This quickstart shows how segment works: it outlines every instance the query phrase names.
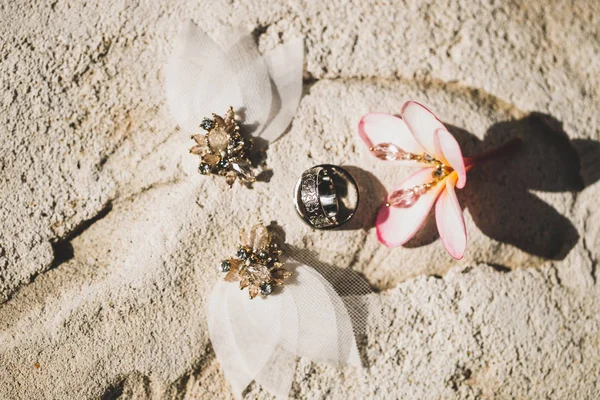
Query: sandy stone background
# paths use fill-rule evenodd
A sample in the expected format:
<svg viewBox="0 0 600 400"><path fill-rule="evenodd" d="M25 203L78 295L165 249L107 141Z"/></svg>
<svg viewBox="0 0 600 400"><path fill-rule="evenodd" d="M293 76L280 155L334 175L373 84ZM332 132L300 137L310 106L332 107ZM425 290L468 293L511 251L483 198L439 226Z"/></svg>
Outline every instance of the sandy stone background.
<svg viewBox="0 0 600 400"><path fill-rule="evenodd" d="M232 397L211 348L206 326L205 301L217 278L216 263L233 249L238 229L259 221L275 221L285 229L288 244L309 253L312 260L361 272L378 293L383 305L383 327L369 329L365 369L337 369L300 359L291 396L300 399L493 398L596 399L600 393L600 291L598 271L600 252L600 4L596 1L355 1L342 0L265 2L260 0L153 2L4 0L0 6L0 398L5 399L212 399ZM305 37L305 94L289 131L267 150L267 166L273 176L250 189L197 175L197 160L186 153L192 142L173 122L164 99L164 66L180 23L189 17L208 31L222 25L242 25L253 31L262 51L290 38ZM489 149L516 135L526 140L519 154L475 168L458 198L464 208L469 241L465 258L458 263L445 253L431 217L422 232L404 247L388 249L378 244L373 227L376 210L388 191L410 171L379 163L367 154L355 131L360 117L369 110L396 113L408 98L427 104L454 132L467 156ZM292 187L303 169L323 162L347 166L361 186L361 208L348 228L332 232L312 231L297 218L291 202ZM251 385L246 398L272 398L257 385Z"/></svg>

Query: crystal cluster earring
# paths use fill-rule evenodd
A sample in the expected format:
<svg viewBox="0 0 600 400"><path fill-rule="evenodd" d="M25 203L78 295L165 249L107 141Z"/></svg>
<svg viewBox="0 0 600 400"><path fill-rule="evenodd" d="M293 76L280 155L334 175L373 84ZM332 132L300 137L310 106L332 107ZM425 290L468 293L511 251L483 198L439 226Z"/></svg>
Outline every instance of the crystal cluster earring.
<svg viewBox="0 0 600 400"><path fill-rule="evenodd" d="M274 284L282 285L285 279L291 277L292 273L283 268L283 263L278 259L282 253L277 244L272 241L272 235L268 227L258 223L249 231L242 229L240 235L240 244L237 251L236 257L231 257L222 261L219 266L219 271L227 274L223 280L233 282L240 281L240 289L248 288L249 294L251 299L255 298L259 293L265 297L272 293Z"/></svg>
<svg viewBox="0 0 600 400"><path fill-rule="evenodd" d="M240 133L233 107L229 108L223 117L213 113L211 118L205 118L199 126L206 132L194 135L191 137L197 144L189 152L202 158L199 167L199 172L204 175L212 174L224 176L230 188L238 178L242 183L251 183L256 180L248 156L253 144L252 139L243 137Z"/></svg>

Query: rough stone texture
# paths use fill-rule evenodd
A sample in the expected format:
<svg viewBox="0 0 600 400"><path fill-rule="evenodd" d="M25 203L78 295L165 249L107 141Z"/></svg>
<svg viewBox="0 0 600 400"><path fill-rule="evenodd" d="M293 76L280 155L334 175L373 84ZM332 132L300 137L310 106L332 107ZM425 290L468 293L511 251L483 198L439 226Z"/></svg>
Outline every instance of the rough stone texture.
<svg viewBox="0 0 600 400"><path fill-rule="evenodd" d="M216 276L217 260L230 252L239 227L274 220L285 228L289 245L312 251L316 260L359 271L379 290L384 307L384 327L369 331L366 370L337 370L301 359L292 393L295 398L596 398L600 390L600 297L597 266L600 255L600 183L600 61L600 6L593 1L454 2L283 2L267 5L264 1L123 3L117 1L36 3L23 0L0 5L4 18L0 30L0 83L2 88L0 138L0 398L229 398L229 388L214 358L206 330L204 303ZM164 103L162 70L179 23L186 17L200 22L208 30L220 24L242 24L254 30L262 50L301 34L306 38L306 92L290 131L267 151L272 180L257 183L252 190L196 175L188 135L177 130ZM472 171L459 199L464 208L470 245L462 262L451 260L437 238L433 220L405 248L387 249L377 243L372 222L381 200L409 171L386 165L366 155L355 131L360 116L369 111L397 112L404 101L413 98L427 104L452 128L467 155L492 147L520 134L527 144L514 157L492 162ZM361 208L348 230L314 233L298 220L290 201L293 184L303 168L324 162L346 165L363 189ZM247 398L270 398L260 387L251 386Z"/></svg>

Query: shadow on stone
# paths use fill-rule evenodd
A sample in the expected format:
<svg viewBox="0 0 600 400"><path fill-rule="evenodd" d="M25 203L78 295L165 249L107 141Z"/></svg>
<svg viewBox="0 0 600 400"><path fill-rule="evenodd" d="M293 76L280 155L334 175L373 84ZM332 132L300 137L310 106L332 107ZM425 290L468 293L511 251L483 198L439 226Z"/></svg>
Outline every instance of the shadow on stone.
<svg viewBox="0 0 600 400"><path fill-rule="evenodd" d="M359 200L357 209L353 217L346 223L335 230L355 230L359 229L368 230L374 227L379 207L383 204L386 198L386 191L383 185L372 173L355 166L345 166L344 164L343 168L350 173L356 182L359 190Z"/></svg>
<svg viewBox="0 0 600 400"><path fill-rule="evenodd" d="M316 253L309 250L286 245L285 252L291 259L301 263L314 269L321 274L341 298L346 308L351 320L355 338L362 364L367 368L369 365L366 349L367 341L367 324L378 316L373 313L380 312L380 305L378 308L378 296L371 296L375 292L365 278L359 273L347 268L341 268L320 261Z"/></svg>
<svg viewBox="0 0 600 400"><path fill-rule="evenodd" d="M446 125L460 144L465 157L478 154L500 146L516 136L523 140L522 145L512 154L476 165L469 173L467 184L464 189L456 190L461 206L468 209L477 227L487 236L497 241L510 244L528 253L548 259L560 260L565 258L578 241L579 235L572 222L532 192L577 193L600 178L600 143L589 140L570 140L562 128L562 124L551 116L539 113L533 113L521 119L495 124L488 131L482 141L468 132L450 125ZM438 237L433 210L418 234L405 245L409 247L418 247L435 241Z"/></svg>

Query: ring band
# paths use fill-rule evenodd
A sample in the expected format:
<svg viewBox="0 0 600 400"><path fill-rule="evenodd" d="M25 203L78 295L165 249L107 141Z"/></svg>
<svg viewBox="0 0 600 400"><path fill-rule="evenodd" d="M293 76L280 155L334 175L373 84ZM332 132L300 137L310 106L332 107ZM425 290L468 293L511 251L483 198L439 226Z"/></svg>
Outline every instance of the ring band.
<svg viewBox="0 0 600 400"><path fill-rule="evenodd" d="M334 184L326 169L321 166L316 166L304 172L301 178L301 199L307 214L310 224L319 229L327 228L333 226L336 222L336 217L338 210L338 206L337 197Z"/></svg>
<svg viewBox="0 0 600 400"><path fill-rule="evenodd" d="M340 167L329 165L317 165L305 171L297 182L295 192L295 206L298 213L303 220L311 226L318 229L331 229L342 225L352 217L358 204L358 190L355 182L349 173ZM353 196L348 196L349 192Z"/></svg>

